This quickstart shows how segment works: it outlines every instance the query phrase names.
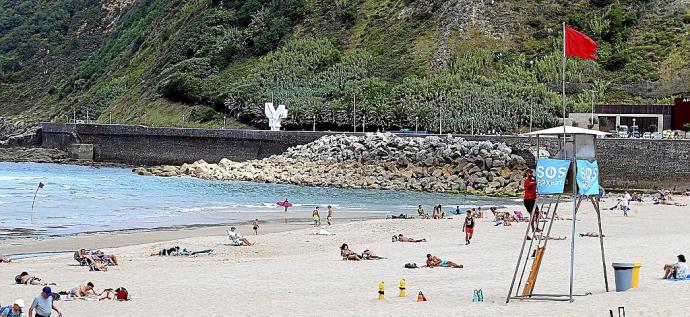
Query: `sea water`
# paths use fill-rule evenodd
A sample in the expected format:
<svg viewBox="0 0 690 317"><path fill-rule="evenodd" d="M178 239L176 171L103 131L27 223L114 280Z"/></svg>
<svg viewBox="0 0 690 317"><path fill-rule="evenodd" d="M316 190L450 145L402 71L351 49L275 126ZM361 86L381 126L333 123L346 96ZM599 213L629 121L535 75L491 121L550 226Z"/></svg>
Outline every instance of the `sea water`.
<svg viewBox="0 0 690 317"><path fill-rule="evenodd" d="M242 213L281 213L285 210L275 203L287 199L295 204L289 212L308 211L319 205L323 214L327 205L332 205L336 212L380 213L381 217L386 213L398 214L402 212L414 213L418 204L422 204L428 212L434 204L442 204L445 210L453 209L458 205L464 207L515 204L511 199L482 198L464 195L400 191L327 188L234 181L213 181L184 177L169 178L137 175L125 168L79 166L73 165L32 163L12 163L0 162L0 239L9 236L54 235L132 229L146 229L163 227L228 223L241 219ZM36 190L40 181L45 187Z"/></svg>

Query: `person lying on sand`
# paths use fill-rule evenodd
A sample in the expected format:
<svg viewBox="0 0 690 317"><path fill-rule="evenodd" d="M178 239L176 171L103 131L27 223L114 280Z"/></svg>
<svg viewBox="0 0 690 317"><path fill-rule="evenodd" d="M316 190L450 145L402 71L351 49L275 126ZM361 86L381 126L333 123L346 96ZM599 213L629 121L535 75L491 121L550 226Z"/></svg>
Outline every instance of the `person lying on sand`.
<svg viewBox="0 0 690 317"><path fill-rule="evenodd" d="M177 255L180 251L180 247L178 246L175 247L167 249L161 249L159 252L151 253L150 256L173 256Z"/></svg>
<svg viewBox="0 0 690 317"><path fill-rule="evenodd" d="M10 263L11 261L12 260L8 257L3 255L0 255L0 263Z"/></svg>
<svg viewBox="0 0 690 317"><path fill-rule="evenodd" d="M112 300L116 299L116 293L114 289L112 288L106 288L101 293L97 295L99 301L104 300Z"/></svg>
<svg viewBox="0 0 690 317"><path fill-rule="evenodd" d="M565 236L556 236L554 237L550 236L549 235L548 240L565 240L568 238ZM537 233L539 234L535 234L535 238L543 239L541 233ZM527 240L532 240L532 237L528 236L527 235Z"/></svg>
<svg viewBox="0 0 690 317"><path fill-rule="evenodd" d="M48 283L42 282L42 280L41 279L36 277L30 276L28 272L22 272L21 274L16 276L15 279L15 283L17 284L32 285L40 285L44 286L49 285L57 285L54 283Z"/></svg>
<svg viewBox="0 0 690 317"><path fill-rule="evenodd" d="M393 242L397 241L402 242L410 242L414 243L421 242L427 242L427 240L425 239L415 239L403 236L403 234L399 234L396 238L396 236L393 236Z"/></svg>
<svg viewBox="0 0 690 317"><path fill-rule="evenodd" d="M425 255L427 258L425 267L433 268L434 267L443 267L458 268L462 268L463 266L447 260L442 260L439 258L430 254Z"/></svg>
<svg viewBox="0 0 690 317"><path fill-rule="evenodd" d="M594 232L588 232L583 234L581 233L578 235L581 237L599 237L599 234ZM605 235L602 235L602 237L605 237Z"/></svg>
<svg viewBox="0 0 690 317"><path fill-rule="evenodd" d="M681 254L677 256L678 262L674 264L665 264L664 269L665 273L663 279L678 279L683 280L687 278L690 272L686 263L685 256Z"/></svg>
<svg viewBox="0 0 690 317"><path fill-rule="evenodd" d="M386 258L382 257L376 255L371 251L368 249L362 253L361 258L365 260L377 260L384 259Z"/></svg>
<svg viewBox="0 0 690 317"><path fill-rule="evenodd" d="M86 284L82 284L69 290L69 294L76 299L80 299L85 298L91 296L97 296L96 292L94 290L94 285L91 281Z"/></svg>
<svg viewBox="0 0 690 317"><path fill-rule="evenodd" d="M358 261L362 259L359 255L354 252L355 251L350 250L348 245L344 243L345 244L342 244L340 248L341 252L341 256L345 259L354 261Z"/></svg>

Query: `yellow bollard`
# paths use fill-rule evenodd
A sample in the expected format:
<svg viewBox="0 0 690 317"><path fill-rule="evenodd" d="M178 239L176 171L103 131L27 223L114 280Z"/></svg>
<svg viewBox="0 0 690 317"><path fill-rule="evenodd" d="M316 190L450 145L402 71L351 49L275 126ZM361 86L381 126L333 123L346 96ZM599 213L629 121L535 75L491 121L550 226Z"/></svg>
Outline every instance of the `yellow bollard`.
<svg viewBox="0 0 690 317"><path fill-rule="evenodd" d="M400 292L399 297L406 297L406 280L401 278L399 286Z"/></svg>
<svg viewBox="0 0 690 317"><path fill-rule="evenodd" d="M642 263L640 262L635 262L633 263L634 265L632 271L632 280L631 287L633 288L637 288L639 284L640 276L640 269L642 265Z"/></svg>
<svg viewBox="0 0 690 317"><path fill-rule="evenodd" d="M379 300L383 300L384 298L384 283L383 281L379 283L378 298Z"/></svg>

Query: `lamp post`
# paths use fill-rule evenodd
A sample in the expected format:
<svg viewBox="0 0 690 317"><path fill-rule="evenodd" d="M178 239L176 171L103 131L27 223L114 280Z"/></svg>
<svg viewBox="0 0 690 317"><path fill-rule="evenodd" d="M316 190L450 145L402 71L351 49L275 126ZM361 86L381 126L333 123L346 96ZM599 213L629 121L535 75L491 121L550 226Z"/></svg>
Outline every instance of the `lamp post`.
<svg viewBox="0 0 690 317"><path fill-rule="evenodd" d="M529 126L529 130L530 134L532 132L533 118L533 104L534 104L531 97L530 98L530 117Z"/></svg>
<svg viewBox="0 0 690 317"><path fill-rule="evenodd" d="M591 98L591 122L592 128L594 125L594 107L595 99L596 95L595 94L599 91L595 89L592 89L591 92L592 93Z"/></svg>
<svg viewBox="0 0 690 317"><path fill-rule="evenodd" d="M415 116L415 132L417 135L418 131L418 116Z"/></svg>
<svg viewBox="0 0 690 317"><path fill-rule="evenodd" d="M109 111L109 124L112 124L112 111Z"/></svg>
<svg viewBox="0 0 690 317"><path fill-rule="evenodd" d="M353 93L353 132L356 132L356 95L357 94Z"/></svg>
<svg viewBox="0 0 690 317"><path fill-rule="evenodd" d="M439 134L442 134L442 108L440 104L439 105Z"/></svg>
<svg viewBox="0 0 690 317"><path fill-rule="evenodd" d="M225 129L226 125L226 120L227 116L224 116L223 119L223 125L222 129Z"/></svg>
<svg viewBox="0 0 690 317"><path fill-rule="evenodd" d="M316 116L314 113L313 118L313 132L317 131L315 130L316 122Z"/></svg>

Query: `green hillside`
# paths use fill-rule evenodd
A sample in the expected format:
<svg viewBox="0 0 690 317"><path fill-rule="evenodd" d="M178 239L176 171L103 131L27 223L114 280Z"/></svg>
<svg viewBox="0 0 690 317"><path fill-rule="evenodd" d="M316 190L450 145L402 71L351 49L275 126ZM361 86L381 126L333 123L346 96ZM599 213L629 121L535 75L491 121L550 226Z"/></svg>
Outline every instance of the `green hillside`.
<svg viewBox="0 0 690 317"><path fill-rule="evenodd" d="M614 1L610 0L557 1L437 0L27 0L0 0L0 115L31 121L45 120L64 121L72 117L121 122L173 125L202 126L221 126L225 116L228 126L266 128L262 103L273 100L287 105L290 115L284 126L290 129L310 129L315 121L318 129L351 130L354 116L359 130L366 121L366 130L412 128L438 130L440 114L443 131L465 132L480 130L514 131L529 124L529 113L534 112L534 126L552 126L560 115L561 22L565 22L588 34L601 45L596 62L571 59L568 63L568 110L588 110L592 86L598 90L596 97L599 102L620 103L670 102L674 96L690 93L690 6L683 0Z"/></svg>

